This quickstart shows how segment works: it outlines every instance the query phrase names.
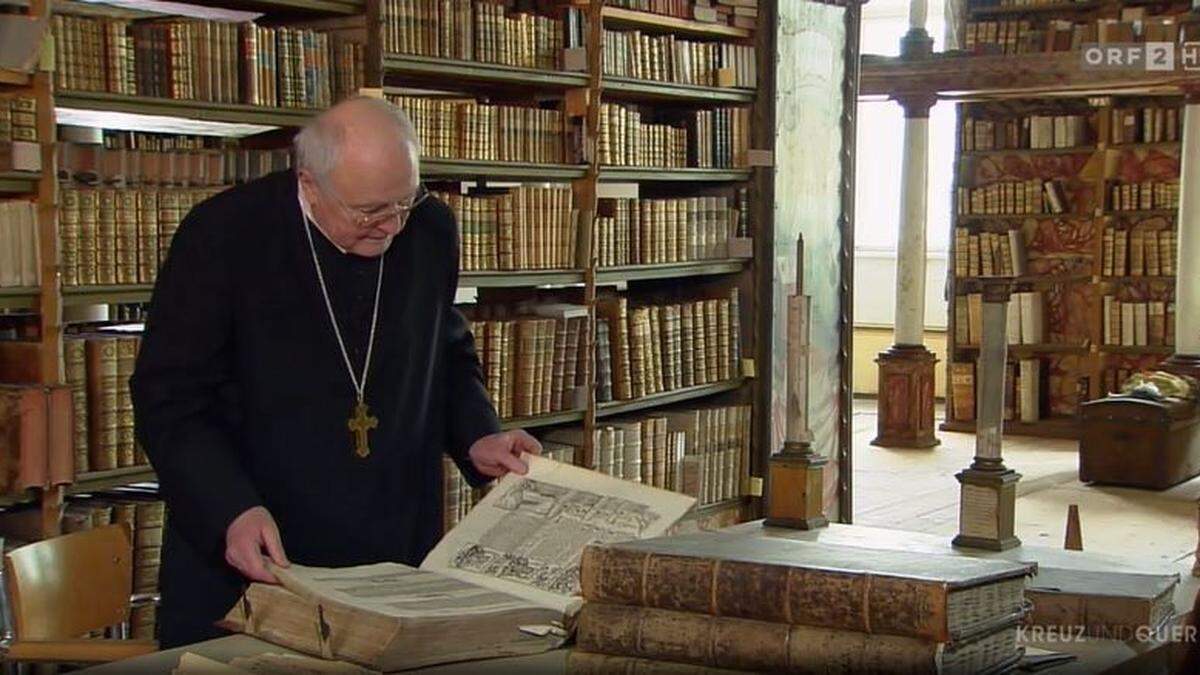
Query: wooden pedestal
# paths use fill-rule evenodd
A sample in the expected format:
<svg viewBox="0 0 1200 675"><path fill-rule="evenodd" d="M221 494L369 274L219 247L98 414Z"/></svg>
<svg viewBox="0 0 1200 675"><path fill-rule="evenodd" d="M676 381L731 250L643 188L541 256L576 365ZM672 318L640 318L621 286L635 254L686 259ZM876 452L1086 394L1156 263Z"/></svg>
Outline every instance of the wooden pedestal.
<svg viewBox="0 0 1200 675"><path fill-rule="evenodd" d="M937 361L935 355L923 346L906 346L896 345L879 354L876 360L879 368L877 435L871 445L895 448L930 448L938 445L939 441L934 434L934 368Z"/></svg>
<svg viewBox="0 0 1200 675"><path fill-rule="evenodd" d="M785 447L783 451L772 456L769 461L769 480L766 524L770 526L809 530L827 526L828 522L823 513L823 471L828 459L812 453L808 448Z"/></svg>
<svg viewBox="0 0 1200 675"><path fill-rule="evenodd" d="M1081 408L1081 427L1079 481L1162 490L1200 474L1200 411L1194 402L1168 401L1160 402L1120 396L1115 396L1083 404Z"/></svg>

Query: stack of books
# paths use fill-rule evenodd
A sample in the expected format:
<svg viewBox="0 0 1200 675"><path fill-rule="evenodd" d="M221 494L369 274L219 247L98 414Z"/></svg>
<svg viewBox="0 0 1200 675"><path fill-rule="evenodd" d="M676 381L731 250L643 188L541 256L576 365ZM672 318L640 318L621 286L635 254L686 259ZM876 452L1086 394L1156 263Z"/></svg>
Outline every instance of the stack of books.
<svg viewBox="0 0 1200 675"><path fill-rule="evenodd" d="M147 459L135 440L133 408L129 386L141 340L139 335L94 334L68 335L63 342L66 381L71 390L73 408L72 433L76 473L146 465Z"/></svg>
<svg viewBox="0 0 1200 675"><path fill-rule="evenodd" d="M671 35L648 35L638 31L619 31L605 30L603 36L604 43L602 67L604 75L703 86L726 86L753 89L757 83L755 52L753 46L684 40Z"/></svg>
<svg viewBox="0 0 1200 675"><path fill-rule="evenodd" d="M601 199L600 214L593 222L593 254L600 266L642 265L725 258L729 255L728 242L742 216L741 211L732 208L728 198L707 196L663 199Z"/></svg>
<svg viewBox="0 0 1200 675"><path fill-rule="evenodd" d="M986 673L1012 668L1022 655L1016 636L1024 611L1024 579L1035 567L1015 562L854 548L771 537L702 533L621 543L589 545L582 557L580 575L584 604L577 620L577 651L619 657L683 663L742 671L795 672ZM647 672L629 665L608 672Z"/></svg>
<svg viewBox="0 0 1200 675"><path fill-rule="evenodd" d="M1110 185L1109 208L1114 211L1164 209L1178 209L1180 190L1180 185L1176 182L1143 181L1138 183L1115 183Z"/></svg>
<svg viewBox="0 0 1200 675"><path fill-rule="evenodd" d="M1110 137L1112 144L1177 142L1181 139L1180 126L1180 112L1178 108L1150 107L1140 108L1114 108L1111 112Z"/></svg>
<svg viewBox="0 0 1200 675"><path fill-rule="evenodd" d="M1102 275L1108 277L1119 276L1174 276L1177 253L1176 234L1173 230L1135 226L1128 229L1106 227L1102 241Z"/></svg>
<svg viewBox="0 0 1200 675"><path fill-rule="evenodd" d="M957 227L955 231L955 275L960 278L1002 276L1021 276L1027 273L1027 257L1023 232L1019 229L1012 229L1002 232L981 232L977 234L971 234L969 228Z"/></svg>
<svg viewBox="0 0 1200 675"><path fill-rule="evenodd" d="M91 186L215 187L245 183L275 171L287 169L293 164L290 149L254 149L238 147L236 139L208 137L105 131L102 144L68 142L60 141L57 146L59 179Z"/></svg>
<svg viewBox="0 0 1200 675"><path fill-rule="evenodd" d="M1053 19L1042 22L1028 20L972 21L966 23L965 51L978 54L1016 54L1073 51L1079 51L1084 44L1094 43L1175 42L1179 39L1180 22L1169 16L1145 16L1146 7L1122 8L1122 20L1105 18L1087 22Z"/></svg>
<svg viewBox="0 0 1200 675"><path fill-rule="evenodd" d="M388 100L407 112L412 120L426 157L471 160L533 163L577 163L578 156L568 158L564 117L560 110L523 106L481 104L473 99L455 98L429 98L409 96L388 96Z"/></svg>
<svg viewBox="0 0 1200 675"><path fill-rule="evenodd" d="M1114 345L1139 347L1148 346L1173 346L1175 331L1175 307L1174 302L1163 300L1151 300L1123 301L1112 295L1105 295L1103 299L1103 333L1105 345Z"/></svg>
<svg viewBox="0 0 1200 675"><path fill-rule="evenodd" d="M956 214L961 215L1036 215L1045 213L1060 214L1069 211L1069 204L1060 181L1052 180L1031 179L1019 181L1001 181L975 188L959 186L956 193Z"/></svg>
<svg viewBox="0 0 1200 675"><path fill-rule="evenodd" d="M11 287L34 287L40 284L40 253L38 245L37 206L35 202L17 199L0 201L0 288Z"/></svg>
<svg viewBox="0 0 1200 675"><path fill-rule="evenodd" d="M608 0L608 6L660 14L685 19L732 26L749 30L757 30L758 0Z"/></svg>
<svg viewBox="0 0 1200 675"><path fill-rule="evenodd" d="M1006 327L1007 343L1011 345L1031 345L1040 344L1045 341L1045 304L1043 293L1038 291L1013 292L1007 304ZM967 346L978 346L982 344L983 330L983 319L982 294L971 293L960 297L955 304L955 344Z"/></svg>
<svg viewBox="0 0 1200 675"><path fill-rule="evenodd" d="M433 193L454 210L461 232L460 269L464 271L499 270L575 269L579 211L575 207L571 185L537 186L522 185L511 189L479 191L467 195L437 192Z"/></svg>
<svg viewBox="0 0 1200 675"><path fill-rule="evenodd" d="M962 123L960 144L962 151L982 151L1016 149L1068 149L1083 146L1089 141L1089 116L1071 113L1071 115L1035 115L996 120L967 117Z"/></svg>
<svg viewBox="0 0 1200 675"><path fill-rule="evenodd" d="M689 113L684 119L685 126L642 122L642 111L635 107L615 104L601 104L598 152L601 165L678 168L688 167L709 168L731 168L747 166L750 143L750 108L720 108Z"/></svg>

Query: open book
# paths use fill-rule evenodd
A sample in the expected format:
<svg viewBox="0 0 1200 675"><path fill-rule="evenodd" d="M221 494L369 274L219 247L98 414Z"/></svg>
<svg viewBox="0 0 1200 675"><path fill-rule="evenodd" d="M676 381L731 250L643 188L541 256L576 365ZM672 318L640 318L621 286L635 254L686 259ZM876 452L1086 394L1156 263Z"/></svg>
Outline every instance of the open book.
<svg viewBox="0 0 1200 675"><path fill-rule="evenodd" d="M297 565L273 569L283 587L253 583L222 625L307 654L350 661L384 672L480 658L532 654L560 646L567 636L570 620L580 604L579 564L585 545L661 536L695 504L692 497L614 478L540 457L526 456L530 468L526 476L508 475L433 549L418 570L395 562L331 570Z"/></svg>

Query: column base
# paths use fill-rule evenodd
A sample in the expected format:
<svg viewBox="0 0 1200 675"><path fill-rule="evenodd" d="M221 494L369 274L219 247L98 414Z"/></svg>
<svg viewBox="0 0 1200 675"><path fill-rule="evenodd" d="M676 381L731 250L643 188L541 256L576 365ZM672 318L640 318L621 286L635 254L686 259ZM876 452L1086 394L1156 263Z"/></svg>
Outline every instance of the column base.
<svg viewBox="0 0 1200 675"><path fill-rule="evenodd" d="M829 524L823 512L824 466L829 462L825 457L815 454L808 443L787 443L782 451L769 458L769 479L765 525L770 526L806 530L817 529Z"/></svg>
<svg viewBox="0 0 1200 675"><path fill-rule="evenodd" d="M952 546L998 551L1019 547L1022 542L1014 535L1016 486L1021 476L1013 470L1004 468L1001 460L976 460L974 465L956 475L961 487L959 532L952 542Z"/></svg>
<svg viewBox="0 0 1200 675"><path fill-rule="evenodd" d="M894 345L888 350L879 354L875 362L879 365L877 436L870 444L880 447L923 449L935 447L941 443L934 434L934 375L937 357L922 345Z"/></svg>
<svg viewBox="0 0 1200 675"><path fill-rule="evenodd" d="M1174 354L1161 364L1161 369L1176 375L1189 376L1200 380L1200 355L1184 354Z"/></svg>

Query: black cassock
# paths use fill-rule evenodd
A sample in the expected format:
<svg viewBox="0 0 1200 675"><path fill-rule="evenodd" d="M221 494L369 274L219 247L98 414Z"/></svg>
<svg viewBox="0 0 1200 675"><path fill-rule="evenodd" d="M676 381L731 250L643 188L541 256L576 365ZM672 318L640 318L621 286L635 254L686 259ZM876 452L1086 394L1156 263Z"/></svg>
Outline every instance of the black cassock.
<svg viewBox="0 0 1200 675"><path fill-rule="evenodd" d="M290 170L232 189L196 206L181 224L155 287L147 328L131 384L139 440L157 472L168 512L161 571L160 641L168 647L220 635L213 625L236 601L246 581L224 561L225 530L238 514L260 504L276 517L289 559L305 565L340 566L386 561L417 564L437 541L441 527L442 453L448 453L473 484L485 482L466 459L471 443L500 429L482 382L479 363L465 319L453 307L458 274L458 234L453 212L432 198L419 205L386 254L375 344L365 398L379 426L369 432L370 456L358 458L348 425L356 395L325 308L297 200L297 177ZM379 262L339 251L315 228L313 238L353 368L360 374L365 357Z"/></svg>

